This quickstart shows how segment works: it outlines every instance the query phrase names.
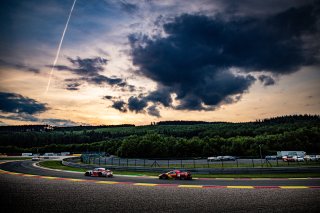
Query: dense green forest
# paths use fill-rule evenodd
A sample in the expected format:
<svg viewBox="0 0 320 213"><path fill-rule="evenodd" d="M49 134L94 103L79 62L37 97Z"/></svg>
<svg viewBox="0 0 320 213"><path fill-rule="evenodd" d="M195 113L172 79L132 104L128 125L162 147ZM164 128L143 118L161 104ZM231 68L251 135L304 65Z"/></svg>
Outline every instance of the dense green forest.
<svg viewBox="0 0 320 213"><path fill-rule="evenodd" d="M278 150L303 150L309 153L320 153L320 117L316 115L293 115L273 118L244 123L209 122L193 121L166 121L147 126L139 126L127 125L117 126L77 127L54 128L50 131L13 131L4 129L0 131L0 153L38 152L42 153L47 152L55 152L68 151L73 152L102 151L123 157L136 157L155 158L178 157L202 157L216 155L259 156L259 145L261 145L264 155L273 154Z"/></svg>

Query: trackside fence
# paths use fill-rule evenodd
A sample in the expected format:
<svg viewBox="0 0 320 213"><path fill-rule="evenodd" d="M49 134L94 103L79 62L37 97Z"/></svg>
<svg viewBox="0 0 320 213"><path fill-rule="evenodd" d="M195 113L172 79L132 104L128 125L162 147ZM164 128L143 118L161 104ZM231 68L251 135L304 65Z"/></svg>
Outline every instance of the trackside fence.
<svg viewBox="0 0 320 213"><path fill-rule="evenodd" d="M212 161L207 159L199 158L191 158L169 159L159 159L161 158L153 159L145 159L121 158L114 156L104 157L106 156L88 155L82 155L80 159L82 163L87 164L92 164L104 166L132 167L166 168L171 169L180 168L185 169L208 168L261 168L284 167L299 167L320 166L320 162L318 161L289 162L285 162L279 159L271 160L264 159L260 159L254 156L252 157L238 157L233 160L222 160Z"/></svg>
<svg viewBox="0 0 320 213"><path fill-rule="evenodd" d="M173 169L178 169L191 171L192 173L205 174L260 174L283 173L297 173L301 172L308 173L320 173L320 166L293 166L287 167L283 166L267 167L258 167L257 165L250 167L240 167L239 161L238 164L239 167L226 167L224 163L224 167L213 167L213 163L209 161L209 167L200 168L200 165L194 165L192 160L186 161L188 160L182 160L182 168L180 159L175 161L171 159L169 161L169 166L164 164L165 161L145 159L140 159L141 164L138 163L138 159L128 159L113 157L113 163L108 164L109 160L112 161L110 157L107 160L103 157L100 158L100 165L98 158L90 159L90 163L82 163L80 157L74 157L72 158L67 158L62 161L63 165L74 167L76 168L91 169L98 167L103 167L114 170L123 171L160 172L164 172ZM108 163L103 165L102 163L104 159ZM170 161L174 161L171 165ZM179 161L180 164L175 164ZM189 161L189 164L185 163ZM143 164L145 160L145 165ZM190 167L186 166L189 165Z"/></svg>

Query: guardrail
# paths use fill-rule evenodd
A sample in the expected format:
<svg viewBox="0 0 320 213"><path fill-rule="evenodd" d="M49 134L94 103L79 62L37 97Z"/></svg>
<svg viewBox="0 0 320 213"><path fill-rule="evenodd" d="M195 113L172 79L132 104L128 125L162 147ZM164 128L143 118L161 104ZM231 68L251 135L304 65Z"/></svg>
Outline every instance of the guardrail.
<svg viewBox="0 0 320 213"><path fill-rule="evenodd" d="M109 169L121 171L130 171L153 172L159 172L159 173L167 171L173 169L187 170L193 173L200 174L263 174L286 173L320 173L320 167L271 167L265 168L267 167L253 168L190 168L178 167L172 168L150 167L136 166L114 165L84 164L80 162L80 157L73 157L69 158L63 159L62 164L66 166L74 167L76 168L91 169L99 167L106 167Z"/></svg>

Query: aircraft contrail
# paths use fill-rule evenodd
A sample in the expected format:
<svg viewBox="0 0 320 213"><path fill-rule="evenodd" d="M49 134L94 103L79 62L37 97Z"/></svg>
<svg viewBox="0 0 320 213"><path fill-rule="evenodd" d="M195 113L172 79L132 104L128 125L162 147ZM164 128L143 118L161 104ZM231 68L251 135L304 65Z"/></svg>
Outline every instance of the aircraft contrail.
<svg viewBox="0 0 320 213"><path fill-rule="evenodd" d="M58 59L60 52L60 51L65 34L68 27L69 22L74 8L75 4L77 0L74 0L73 4L70 11L66 24L62 34L61 40L60 40L57 52L52 66L48 82L45 93L46 95L48 91L50 86L52 76Z"/></svg>

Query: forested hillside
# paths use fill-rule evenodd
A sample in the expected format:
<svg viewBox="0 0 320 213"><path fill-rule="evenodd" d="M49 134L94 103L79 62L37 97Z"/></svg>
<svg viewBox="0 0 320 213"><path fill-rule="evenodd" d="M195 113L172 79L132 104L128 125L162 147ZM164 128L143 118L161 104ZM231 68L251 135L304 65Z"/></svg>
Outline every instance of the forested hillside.
<svg viewBox="0 0 320 213"><path fill-rule="evenodd" d="M263 154L272 154L278 150L302 150L312 153L320 153L320 116L296 115L294 116L286 116L245 123L206 122L196 121L167 121L148 126L141 126L125 125L117 127L113 126L99 126L95 128L91 127L85 128L84 127L56 128L50 131L31 131L27 132L7 131L0 131L0 153L33 152L54 152L67 151L74 152L97 151L103 151L124 157L146 157L150 158L161 157L201 157L217 155L257 156L259 151L259 145L262 145Z"/></svg>

